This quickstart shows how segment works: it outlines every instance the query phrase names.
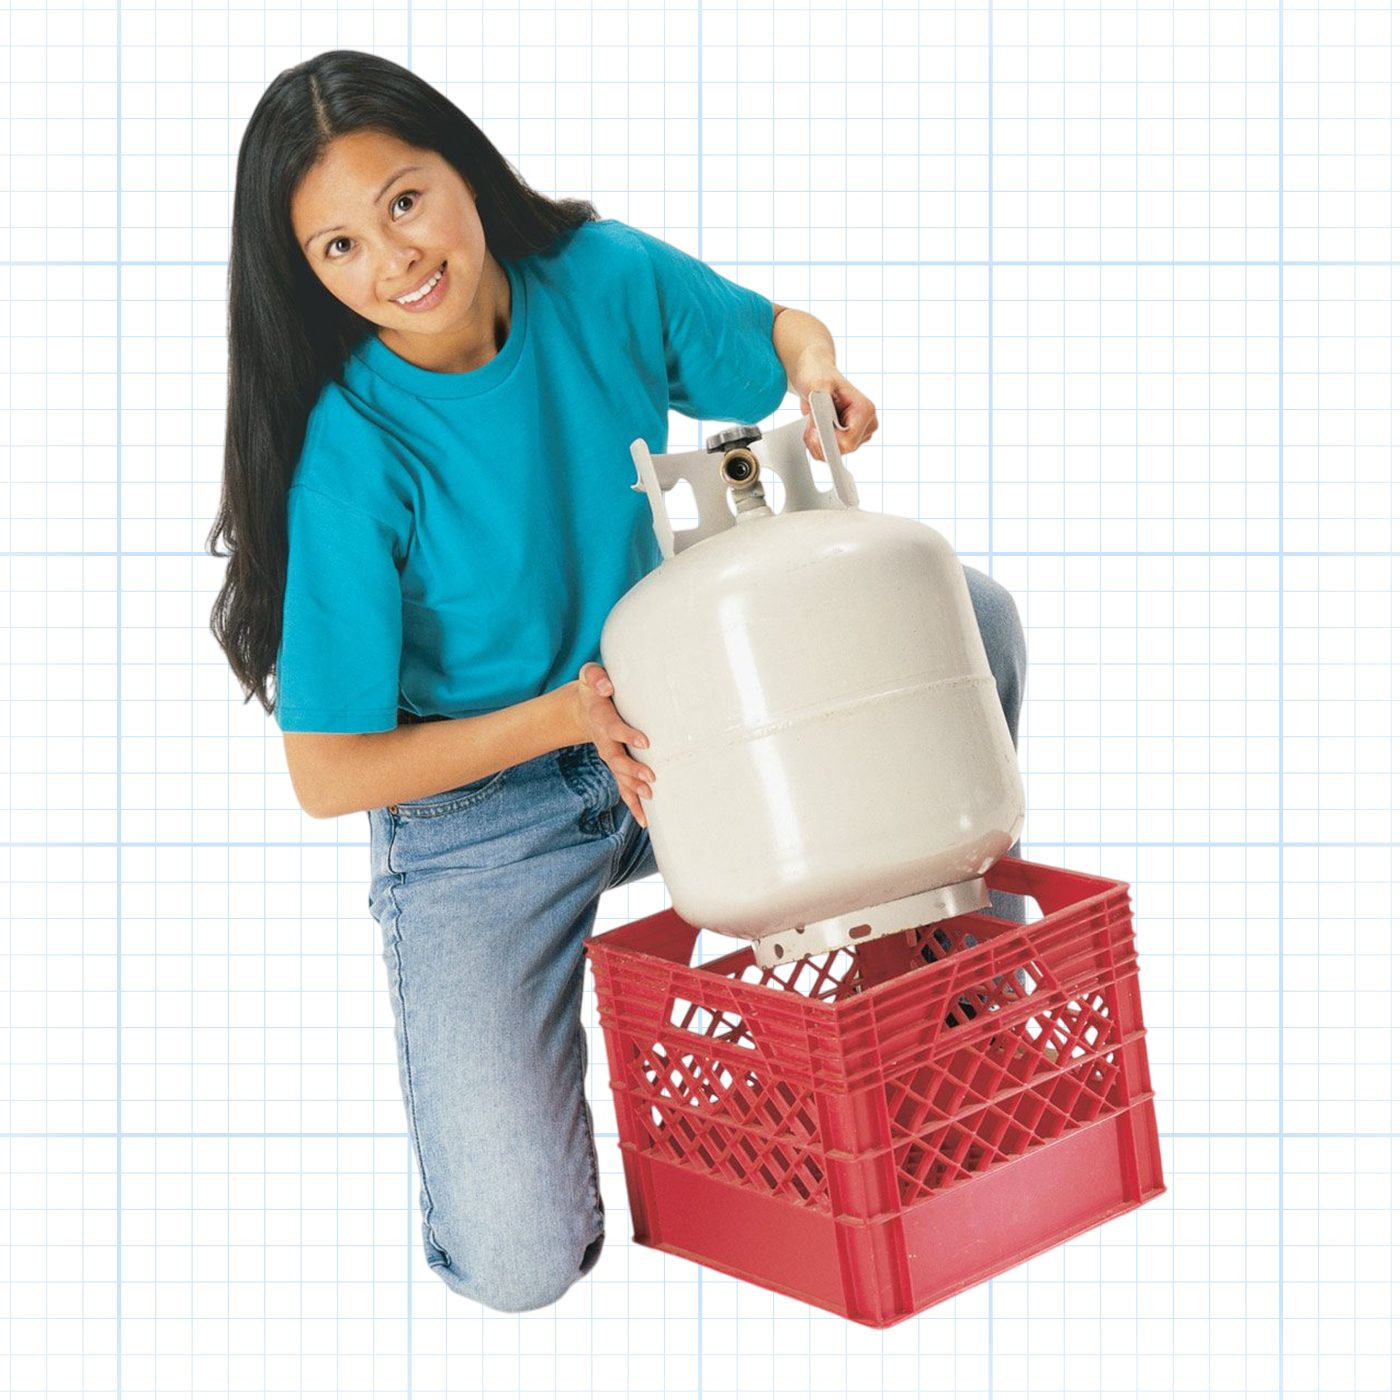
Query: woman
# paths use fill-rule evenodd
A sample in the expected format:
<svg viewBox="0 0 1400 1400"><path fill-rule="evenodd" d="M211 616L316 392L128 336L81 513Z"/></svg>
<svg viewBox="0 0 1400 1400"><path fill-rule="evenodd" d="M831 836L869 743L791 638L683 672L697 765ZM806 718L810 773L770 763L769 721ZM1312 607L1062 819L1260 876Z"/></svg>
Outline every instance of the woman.
<svg viewBox="0 0 1400 1400"><path fill-rule="evenodd" d="M405 1105L421 1174L424 1241L429 1263L451 1289L505 1312L543 1307L590 1270L602 1249L604 1220L584 1073L582 945L604 890L656 871L641 806L655 775L624 746L645 752L646 739L617 712L596 653L606 612L661 559L627 448L637 435L664 452L669 408L703 419L758 421L777 409L790 382L806 411L814 388L833 394L846 452L876 431L875 406L837 371L830 334L813 317L773 305L668 245L574 200L553 201L529 188L464 113L413 73L372 55L333 50L281 73L257 104L239 150L230 269L230 377L223 501L209 546L222 536L230 561L211 624L241 684L278 718L298 799L313 817L368 812L372 855L371 909L383 932ZM985 576L968 571L975 606L1014 737L1025 656L1014 603Z"/></svg>

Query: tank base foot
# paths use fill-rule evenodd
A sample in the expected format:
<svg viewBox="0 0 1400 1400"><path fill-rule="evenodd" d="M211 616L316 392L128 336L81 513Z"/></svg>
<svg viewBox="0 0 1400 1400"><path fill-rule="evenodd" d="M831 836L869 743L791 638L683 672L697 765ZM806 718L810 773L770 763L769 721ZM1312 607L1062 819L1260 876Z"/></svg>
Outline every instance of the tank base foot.
<svg viewBox="0 0 1400 1400"><path fill-rule="evenodd" d="M755 962L761 967L772 967L878 938L990 906L991 901L984 878L977 878L816 921L794 929L776 931L753 940Z"/></svg>

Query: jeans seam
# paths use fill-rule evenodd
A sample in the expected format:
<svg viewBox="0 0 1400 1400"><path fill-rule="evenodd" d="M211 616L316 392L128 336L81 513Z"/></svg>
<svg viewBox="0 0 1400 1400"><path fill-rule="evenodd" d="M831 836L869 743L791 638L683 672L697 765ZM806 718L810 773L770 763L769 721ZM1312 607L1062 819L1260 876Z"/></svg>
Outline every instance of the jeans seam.
<svg viewBox="0 0 1400 1400"><path fill-rule="evenodd" d="M622 879L625 872L629 872L640 863L640 851L632 852L631 858L627 859L633 840L639 846L648 840L647 829L638 824L623 800L619 796L618 805L624 809L617 821L617 829L620 835L609 887L614 889Z"/></svg>
<svg viewBox="0 0 1400 1400"><path fill-rule="evenodd" d="M585 1075L584 1048L586 1029L580 1020L575 1038L577 1074L580 1093L580 1119L589 1148L590 1182L598 1227L601 1231L605 1227L606 1217L600 1190L600 1168L597 1153L596 1138L588 1101Z"/></svg>
<svg viewBox="0 0 1400 1400"><path fill-rule="evenodd" d="M613 830L612 834L615 838L607 889L615 888L620 878L623 860L626 854L628 842L625 813L623 819L619 821L614 815L612 820ZM617 805L622 805L622 800L619 795L618 803L614 804L614 812Z"/></svg>
<svg viewBox="0 0 1400 1400"><path fill-rule="evenodd" d="M401 820L432 820L469 810L498 793L510 769L503 769L482 779L461 786L469 789L455 798L439 794L395 804L392 813ZM448 794L458 789L448 789Z"/></svg>
<svg viewBox="0 0 1400 1400"><path fill-rule="evenodd" d="M407 1109L426 1204L424 1210L423 1225L427 1242L442 1255L442 1262L450 1267L452 1258L433 1232L432 1223L435 1207L426 1169L426 1161L422 1150L413 1084L412 1064L407 1023L407 1009L403 991L403 962L400 953L402 938L400 926L401 910L396 893L405 880L403 873L396 873L388 892L393 913L391 942L395 966L394 993L399 1003ZM391 851L395 829L391 827L389 845Z"/></svg>
<svg viewBox="0 0 1400 1400"><path fill-rule="evenodd" d="M578 819L578 829L585 834L606 837L616 832L617 825L611 814L611 804L605 805L611 793L610 774L599 758L597 762L603 769L603 776L599 775L586 750L590 746L575 746L581 751L559 750L557 757L559 771L566 784L585 805ZM589 811L596 806L597 811Z"/></svg>

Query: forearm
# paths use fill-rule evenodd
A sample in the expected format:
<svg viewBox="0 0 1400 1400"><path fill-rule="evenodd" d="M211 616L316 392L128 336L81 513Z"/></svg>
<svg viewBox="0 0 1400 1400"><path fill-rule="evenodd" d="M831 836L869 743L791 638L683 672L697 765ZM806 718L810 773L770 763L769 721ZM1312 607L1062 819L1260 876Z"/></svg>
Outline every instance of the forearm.
<svg viewBox="0 0 1400 1400"><path fill-rule="evenodd" d="M392 731L352 736L355 742L338 750L333 761L323 763L313 817L327 818L386 806L447 791L562 747L584 741L567 686L485 715L451 720L404 724Z"/></svg>
<svg viewBox="0 0 1400 1400"><path fill-rule="evenodd" d="M793 391L805 397L818 375L836 370L836 352L834 342L828 328L816 317L792 307L779 307L775 316L772 332L774 348L788 376L789 384Z"/></svg>
<svg viewBox="0 0 1400 1400"><path fill-rule="evenodd" d="M843 454L856 450L879 427L874 404L837 369L834 343L829 331L817 318L795 309L776 305L772 334L775 350L787 373L790 387L800 396L802 414L808 415L810 396L819 390L830 395L835 413L837 451ZM807 452L818 460L825 460L816 425L809 421L803 439Z"/></svg>

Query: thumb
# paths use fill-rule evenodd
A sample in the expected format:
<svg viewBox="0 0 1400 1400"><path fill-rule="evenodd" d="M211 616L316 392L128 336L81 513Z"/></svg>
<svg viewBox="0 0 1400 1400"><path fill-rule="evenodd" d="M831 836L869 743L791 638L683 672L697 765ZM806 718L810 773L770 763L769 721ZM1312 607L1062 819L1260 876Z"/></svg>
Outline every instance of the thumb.
<svg viewBox="0 0 1400 1400"><path fill-rule="evenodd" d="M585 684L605 695L611 692L612 688L611 683L604 669L599 663L590 661L581 668L579 679ZM596 668L596 674L589 675L590 668Z"/></svg>

